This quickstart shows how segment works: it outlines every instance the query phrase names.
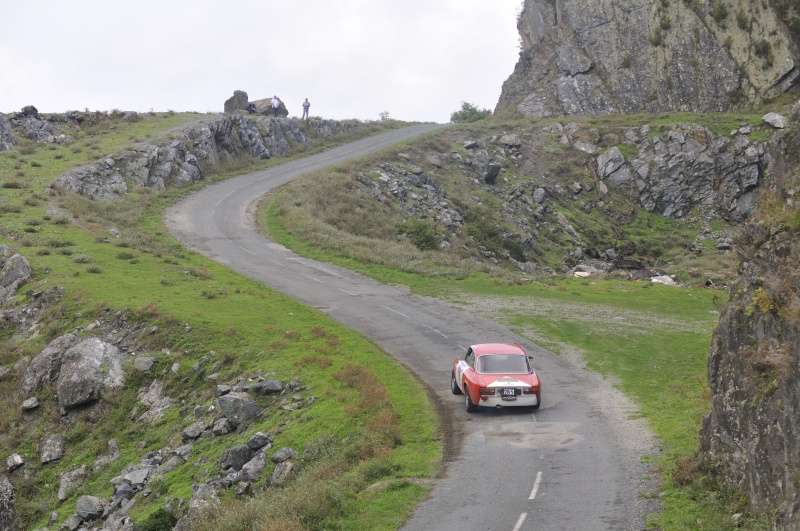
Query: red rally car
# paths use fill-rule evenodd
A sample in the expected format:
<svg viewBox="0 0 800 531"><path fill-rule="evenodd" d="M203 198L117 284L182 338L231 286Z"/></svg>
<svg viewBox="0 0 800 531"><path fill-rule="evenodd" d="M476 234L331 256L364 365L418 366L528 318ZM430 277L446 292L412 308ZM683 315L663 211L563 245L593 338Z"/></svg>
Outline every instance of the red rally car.
<svg viewBox="0 0 800 531"><path fill-rule="evenodd" d="M493 407L516 406L525 406L538 409L541 403L541 385L538 376L530 365L529 357L520 345L506 343L473 344L467 350L463 359L454 359L451 377L451 390L454 395L465 395L466 412L477 412L479 406Z"/></svg>

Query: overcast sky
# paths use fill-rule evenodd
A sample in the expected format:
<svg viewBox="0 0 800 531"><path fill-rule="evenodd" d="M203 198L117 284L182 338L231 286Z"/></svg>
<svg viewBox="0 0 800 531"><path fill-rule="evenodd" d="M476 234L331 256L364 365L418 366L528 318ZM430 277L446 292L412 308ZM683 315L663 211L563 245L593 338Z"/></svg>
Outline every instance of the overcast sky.
<svg viewBox="0 0 800 531"><path fill-rule="evenodd" d="M0 73L0 112L12 113L29 104L46 113L71 110L176 111L222 112L225 101L237 90L246 91L251 101L279 95L293 117L302 114L302 100L309 97L312 117L375 119L384 111L397 120L447 122L463 101L494 110L503 84L517 62L520 45L515 21L523 0L35 0L0 0Z"/></svg>

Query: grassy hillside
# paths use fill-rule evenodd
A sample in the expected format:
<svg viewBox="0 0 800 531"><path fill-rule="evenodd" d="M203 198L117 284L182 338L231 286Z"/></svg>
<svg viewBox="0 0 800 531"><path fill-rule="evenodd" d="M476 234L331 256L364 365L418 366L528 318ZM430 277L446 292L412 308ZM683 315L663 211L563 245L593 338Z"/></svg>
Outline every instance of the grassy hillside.
<svg viewBox="0 0 800 531"><path fill-rule="evenodd" d="M63 170L121 150L134 141L156 140L161 132L199 118L191 114L146 115L134 124L99 113L94 124L70 131L72 140L60 145L39 145L25 140L0 156L0 240L28 259L35 275L3 311L21 311L33 317L22 328L5 319L0 330L0 365L14 369L0 384L0 457L22 454L27 464L8 474L16 490L15 499L23 530L45 527L52 512L58 513L55 529L74 513L77 498L85 493L109 500L113 492L110 481L127 466L160 449L181 445L181 431L199 417L212 415L217 385L268 378L278 379L294 391L286 396L259 399L266 413L233 434L197 441L188 462L150 484L148 495L140 495L129 514L138 522L153 525L164 515L157 509L186 510L193 483L203 483L218 474L217 459L225 449L244 442L258 430L274 436L274 450L288 446L300 453L297 480L269 488L272 463L251 490L256 494L246 511L232 497L209 521L214 529L251 529L255 522L271 522L261 529L317 529L336 523L348 529L394 529L426 493L424 478L434 477L441 454L442 436L423 389L410 374L370 343L322 314L182 248L164 232L160 219L163 208L190 189L158 193L141 188L119 203L90 202L74 195L55 195L46 188ZM75 330L83 336L95 335L126 350L126 386L89 407L61 415L52 384L38 394L39 408L23 413L18 385L27 363L56 337ZM172 403L161 420L149 425L136 419L149 408L136 396L158 379ZM60 433L66 437L66 454L58 461L39 465L38 442L45 433ZM60 474L82 465L89 469L85 483L63 502L57 500ZM93 468L96 459L107 454L111 439L119 446L119 458ZM277 162L242 160L228 172L241 172ZM134 360L146 355L155 361L150 370L135 369ZM317 151L332 141L321 139L303 148ZM366 123L359 134L370 134L375 128ZM304 149L295 145L294 157Z"/></svg>

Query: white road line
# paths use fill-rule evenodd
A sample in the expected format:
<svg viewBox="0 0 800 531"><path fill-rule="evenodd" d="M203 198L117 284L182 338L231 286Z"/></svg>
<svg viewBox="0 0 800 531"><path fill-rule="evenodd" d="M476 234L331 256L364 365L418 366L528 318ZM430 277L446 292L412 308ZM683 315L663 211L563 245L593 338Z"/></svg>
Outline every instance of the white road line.
<svg viewBox="0 0 800 531"><path fill-rule="evenodd" d="M343 289L339 288L339 290L349 295L353 296L357 296L357 294L353 293Z"/></svg>
<svg viewBox="0 0 800 531"><path fill-rule="evenodd" d="M534 500L536 496L541 482L542 477L542 473L540 470L537 474L535 482L532 490L530 495L528 499L530 500Z"/></svg>
<svg viewBox="0 0 800 531"><path fill-rule="evenodd" d="M398 311L391 308L384 306L380 306L386 309L404 317L409 318L408 316Z"/></svg>
<svg viewBox="0 0 800 531"><path fill-rule="evenodd" d="M301 273L299 273L300 275L320 283L324 283L325 282L321 280L311 276Z"/></svg>
<svg viewBox="0 0 800 531"><path fill-rule="evenodd" d="M512 531L519 531L520 529L527 517L527 513L521 513L520 517L519 517L515 526Z"/></svg>
<svg viewBox="0 0 800 531"><path fill-rule="evenodd" d="M445 338L447 338L448 337L441 332L436 329L433 328L428 325L422 325L429 329L435 332Z"/></svg>

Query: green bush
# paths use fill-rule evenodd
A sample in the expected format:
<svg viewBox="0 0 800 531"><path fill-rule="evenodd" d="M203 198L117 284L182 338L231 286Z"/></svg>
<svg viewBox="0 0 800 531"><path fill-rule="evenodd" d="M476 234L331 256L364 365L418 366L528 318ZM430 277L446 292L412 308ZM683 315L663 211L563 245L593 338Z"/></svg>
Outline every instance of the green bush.
<svg viewBox="0 0 800 531"><path fill-rule="evenodd" d="M715 21L718 24L722 25L724 21L727 17L729 13L727 8L724 4L720 3L715 3L709 13Z"/></svg>
<svg viewBox="0 0 800 531"><path fill-rule="evenodd" d="M420 220L409 220L411 221L400 222L396 225L397 229L400 233L405 234L414 245L421 250L431 250L438 249L441 242L441 239L435 222L428 222Z"/></svg>
<svg viewBox="0 0 800 531"><path fill-rule="evenodd" d="M736 18L738 27L743 30L747 30L750 24L750 20L746 13L742 9L737 13Z"/></svg>
<svg viewBox="0 0 800 531"><path fill-rule="evenodd" d="M150 515L139 527L140 531L171 531L177 522L178 518L172 513L164 508L160 508Z"/></svg>
<svg viewBox="0 0 800 531"><path fill-rule="evenodd" d="M492 111L488 109L479 109L476 105L463 101L461 101L461 110L451 113L451 123L471 123L476 122L485 118L492 114Z"/></svg>

